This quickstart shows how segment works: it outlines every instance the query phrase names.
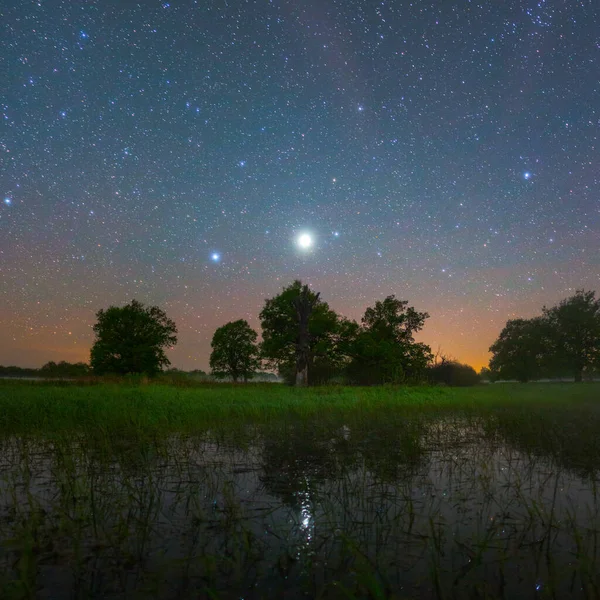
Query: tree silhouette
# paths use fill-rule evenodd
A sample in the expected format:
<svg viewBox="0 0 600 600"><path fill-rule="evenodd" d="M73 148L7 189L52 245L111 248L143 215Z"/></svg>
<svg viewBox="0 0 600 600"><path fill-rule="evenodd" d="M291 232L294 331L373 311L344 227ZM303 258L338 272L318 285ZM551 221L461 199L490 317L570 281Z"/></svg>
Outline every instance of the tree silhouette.
<svg viewBox="0 0 600 600"><path fill-rule="evenodd" d="M543 307L543 313L552 334L554 362L571 374L578 383L582 381L584 373L600 365L600 298L596 300L594 291L577 290L575 294L551 308Z"/></svg>
<svg viewBox="0 0 600 600"><path fill-rule="evenodd" d="M134 299L130 304L123 307L112 306L105 310L101 309L96 313L97 321L93 328L96 338L91 350L91 366L96 374L112 373L119 374L138 373L155 374L170 363L164 352L165 348L174 346L177 342L175 322L167 318L166 313L156 306L147 307Z"/></svg>
<svg viewBox="0 0 600 600"><path fill-rule="evenodd" d="M408 306L408 302L399 300L393 294L382 301L376 302L375 306L367 308L362 320L362 325L352 346L353 358L348 368L348 373L351 380L360 384L397 383L409 380L420 380L424 375L425 370L433 357L429 346L414 341L414 333L420 331L429 315L425 312L419 312Z"/></svg>
<svg viewBox="0 0 600 600"><path fill-rule="evenodd" d="M514 379L525 382L543 376L553 377L567 375L573 376L576 382L582 381L584 374L592 372L600 366L600 299L596 299L593 291L578 290L574 295L549 308L543 307L542 316L529 319L519 319L509 320L498 338L490 348L493 356L490 362L490 368L495 378Z"/></svg>
<svg viewBox="0 0 600 600"><path fill-rule="evenodd" d="M515 379L521 382L525 382L542 377L548 364L550 353L550 334L546 320L540 317L529 319L517 319L509 320L501 332L499 337L489 349L493 355L490 364L490 370L494 379Z"/></svg>
<svg viewBox="0 0 600 600"><path fill-rule="evenodd" d="M309 381L314 384L313 375L317 369L332 372L342 368L345 358L343 354L345 347L342 337L349 331L348 322L341 318L315 293L299 281L295 281L276 296L266 300L260 315L262 330L261 356L269 366L276 369L292 383L296 382L298 372L302 372L300 381Z"/></svg>
<svg viewBox="0 0 600 600"><path fill-rule="evenodd" d="M320 293L311 293L309 289L308 285L304 285L299 294L292 300L297 313L298 321L298 335L296 347L296 386L308 386L308 367L310 360L310 343L309 320L315 305L319 302Z"/></svg>
<svg viewBox="0 0 600 600"><path fill-rule="evenodd" d="M246 320L241 319L222 326L216 330L211 343L212 351L210 358L210 366L215 377L219 378L230 377L236 383L240 378L246 381L252 377L259 367L258 348L256 344L257 334L249 325Z"/></svg>

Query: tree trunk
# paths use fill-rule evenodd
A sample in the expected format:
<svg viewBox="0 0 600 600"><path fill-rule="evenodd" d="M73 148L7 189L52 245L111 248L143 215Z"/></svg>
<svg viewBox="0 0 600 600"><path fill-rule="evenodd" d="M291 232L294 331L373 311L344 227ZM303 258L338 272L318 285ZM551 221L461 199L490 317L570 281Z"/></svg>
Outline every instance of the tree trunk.
<svg viewBox="0 0 600 600"><path fill-rule="evenodd" d="M297 364L296 379L296 386L302 387L306 387L308 384L308 366L303 367Z"/></svg>
<svg viewBox="0 0 600 600"><path fill-rule="evenodd" d="M296 298L294 303L297 311L299 327L296 350L296 375L295 382L297 386L303 387L308 385L308 369L310 354L310 344L309 321L313 308L319 297L318 293L311 299L309 288L305 285L302 289L300 295Z"/></svg>

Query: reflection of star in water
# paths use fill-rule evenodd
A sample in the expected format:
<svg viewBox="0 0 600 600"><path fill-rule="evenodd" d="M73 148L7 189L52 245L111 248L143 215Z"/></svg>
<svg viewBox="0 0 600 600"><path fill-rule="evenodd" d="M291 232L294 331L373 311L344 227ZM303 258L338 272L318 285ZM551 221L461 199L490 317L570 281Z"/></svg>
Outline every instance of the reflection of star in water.
<svg viewBox="0 0 600 600"><path fill-rule="evenodd" d="M313 510L311 499L310 483L306 480L306 485L307 489L296 493L296 496L300 504L299 525L304 537L306 546L309 545L313 537L313 533L315 525L314 521Z"/></svg>

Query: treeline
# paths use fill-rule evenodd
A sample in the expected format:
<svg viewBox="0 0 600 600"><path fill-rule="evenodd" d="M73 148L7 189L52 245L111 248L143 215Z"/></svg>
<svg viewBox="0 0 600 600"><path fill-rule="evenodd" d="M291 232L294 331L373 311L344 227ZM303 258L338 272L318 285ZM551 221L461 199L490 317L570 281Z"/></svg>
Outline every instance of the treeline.
<svg viewBox="0 0 600 600"><path fill-rule="evenodd" d="M524 382L544 378L554 379L568 377L579 381L600 374L600 299L596 299L595 292L580 290L554 307L543 307L541 315L530 319L510 319L490 349L492 356L489 367L477 374L472 367L433 354L429 346L415 340L415 334L422 330L430 315L391 295L367 308L360 323L337 314L320 295L296 280L272 298L266 300L259 315L262 341L244 318L230 322L216 329L211 342L210 375L198 370L187 373L170 367L166 351L177 343L177 325L157 306L146 306L134 299L129 305L99 310L93 329L96 337L90 353L90 366L83 363L49 362L39 370L0 366L0 376L26 377L31 376L75 378L92 374L96 376L137 374L183 376L206 381L214 378L236 382L254 379L275 380L279 377L289 384L302 386L335 383L365 385L431 382L457 386L473 385L482 380L516 380Z"/></svg>
<svg viewBox="0 0 600 600"><path fill-rule="evenodd" d="M23 368L15 366L4 366L0 365L0 377L10 377L23 378L30 377L53 378L75 378L91 374L91 367L84 362L71 363L63 361L57 363L50 361L38 369L32 368Z"/></svg>
<svg viewBox="0 0 600 600"><path fill-rule="evenodd" d="M276 373L288 383L294 385L318 385L332 382L362 385L413 383L428 381L453 385L472 385L480 380L472 367L447 360L436 364L430 346L415 340L414 336L421 330L429 316L392 295L367 308L360 323L338 315L321 296L299 281L295 281L275 297L267 299L259 315L263 340L258 343L258 335L243 318L217 328L212 338L210 364L213 377L235 381L247 381L253 378L259 369L267 369ZM123 307L110 307L97 313L96 338L91 351L91 367L96 374L159 373L170 364L165 351L177 343L177 327L159 307L148 307L135 300Z"/></svg>

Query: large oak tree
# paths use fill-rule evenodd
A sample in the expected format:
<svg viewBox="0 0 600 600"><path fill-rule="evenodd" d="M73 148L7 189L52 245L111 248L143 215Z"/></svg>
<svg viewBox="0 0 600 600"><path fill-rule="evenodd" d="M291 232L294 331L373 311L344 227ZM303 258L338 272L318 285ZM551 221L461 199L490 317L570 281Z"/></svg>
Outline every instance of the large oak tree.
<svg viewBox="0 0 600 600"><path fill-rule="evenodd" d="M120 307L112 306L105 310L101 309L96 314L97 322L93 327L96 338L91 350L91 367L96 374L112 373L117 374L139 373L154 374L170 364L164 350L177 344L177 330L174 322L168 318L165 312L156 306L146 306L134 299L130 304Z"/></svg>
<svg viewBox="0 0 600 600"><path fill-rule="evenodd" d="M319 295L311 290L300 281L295 281L276 296L266 300L260 315L262 330L261 355L268 365L277 370L291 382L296 382L300 371L305 370L306 380L302 374L300 383L316 383L341 370L345 360L346 340L352 328L351 323L339 317Z"/></svg>

